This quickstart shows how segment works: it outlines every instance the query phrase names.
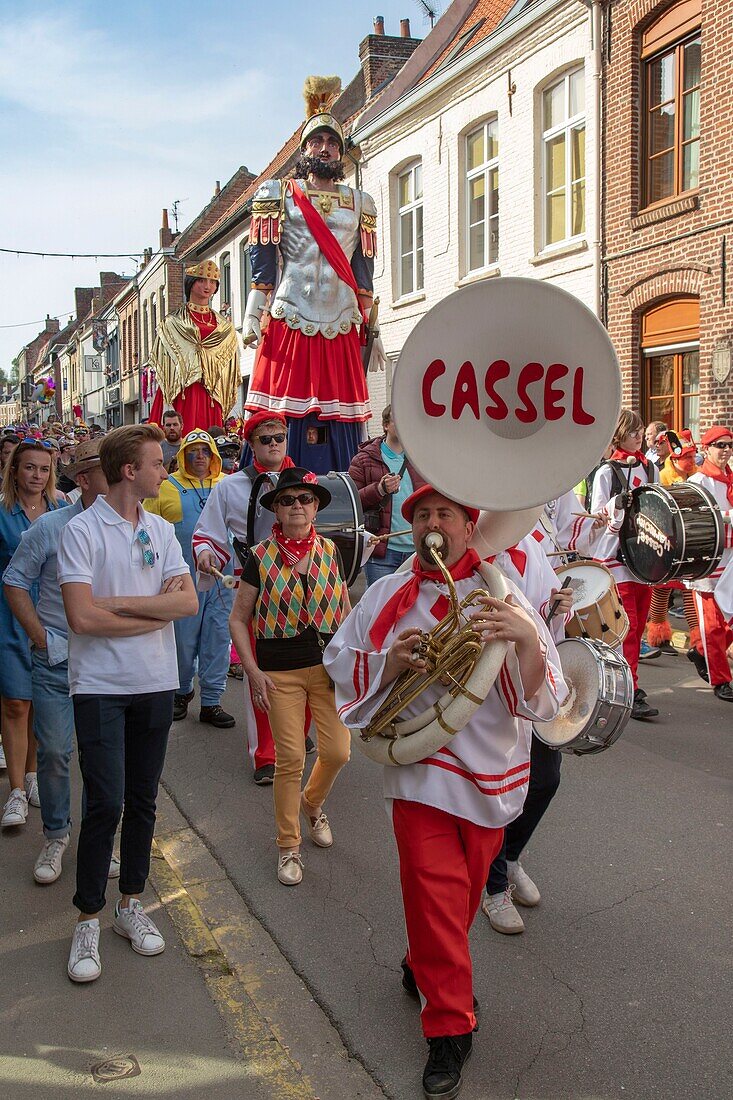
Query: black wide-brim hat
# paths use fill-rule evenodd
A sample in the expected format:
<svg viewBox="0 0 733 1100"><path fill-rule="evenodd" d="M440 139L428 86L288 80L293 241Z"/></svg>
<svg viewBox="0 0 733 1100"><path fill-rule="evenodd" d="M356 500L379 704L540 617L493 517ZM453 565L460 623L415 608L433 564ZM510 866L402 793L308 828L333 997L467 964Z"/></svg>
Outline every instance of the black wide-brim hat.
<svg viewBox="0 0 733 1100"><path fill-rule="evenodd" d="M312 492L319 502L319 510L327 507L331 500L331 494L326 488L319 484L315 474L303 468L292 467L285 470L279 475L277 486L260 498L260 503L264 508L273 511L273 505L277 496L283 491L304 489Z"/></svg>

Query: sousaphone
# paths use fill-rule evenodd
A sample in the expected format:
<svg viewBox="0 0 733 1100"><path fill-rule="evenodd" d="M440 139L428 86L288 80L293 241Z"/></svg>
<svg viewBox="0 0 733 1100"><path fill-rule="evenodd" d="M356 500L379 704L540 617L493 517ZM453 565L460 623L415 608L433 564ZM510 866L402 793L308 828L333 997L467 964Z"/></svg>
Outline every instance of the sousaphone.
<svg viewBox="0 0 733 1100"><path fill-rule="evenodd" d="M436 304L417 325L406 342L395 369L392 393L392 412L404 449L425 480L455 502L482 509L472 543L484 559L514 545L534 527L545 501L556 498L582 479L597 463L616 426L621 402L621 377L615 352L604 327L576 297L541 280L501 277L462 288ZM436 544L428 550L447 581L451 607L445 619L422 637L421 650L428 668L421 672L409 670L398 677L372 722L354 739L363 753L380 764L412 764L433 754L461 730L486 697L500 671L508 647L505 642L482 643L467 624L471 610L485 593L503 600L508 591L503 572L485 560L479 568L483 585L460 603ZM400 714L426 687L438 682L446 687L443 696L418 715L406 719Z"/></svg>

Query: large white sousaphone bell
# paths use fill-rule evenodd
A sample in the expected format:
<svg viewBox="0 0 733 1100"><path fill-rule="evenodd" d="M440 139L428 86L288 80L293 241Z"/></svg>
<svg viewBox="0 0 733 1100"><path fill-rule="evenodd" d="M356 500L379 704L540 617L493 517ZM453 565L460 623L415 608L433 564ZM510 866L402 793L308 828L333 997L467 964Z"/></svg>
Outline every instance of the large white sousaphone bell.
<svg viewBox="0 0 733 1100"><path fill-rule="evenodd" d="M392 393L392 413L405 451L426 481L455 502L482 509L471 543L483 559L514 545L534 527L545 502L561 496L596 465L616 426L621 400L621 375L612 343L600 322L577 298L545 281L499 277L462 288L436 304L420 321L407 340L395 370ZM431 654L449 653L444 670L439 657L428 663L424 683L445 685L444 695L417 716L402 719L398 711L420 693L419 673L407 672L398 678L371 724L354 739L360 750L379 764L410 764L432 755L460 731L486 697L501 669L508 646L498 641L483 645L463 661L454 644L457 633L471 645L465 625L473 605L459 606L443 566L451 598L451 614L424 639ZM508 591L503 573L485 560L479 569L485 593L503 599ZM438 546L430 550L437 566L442 567Z"/></svg>

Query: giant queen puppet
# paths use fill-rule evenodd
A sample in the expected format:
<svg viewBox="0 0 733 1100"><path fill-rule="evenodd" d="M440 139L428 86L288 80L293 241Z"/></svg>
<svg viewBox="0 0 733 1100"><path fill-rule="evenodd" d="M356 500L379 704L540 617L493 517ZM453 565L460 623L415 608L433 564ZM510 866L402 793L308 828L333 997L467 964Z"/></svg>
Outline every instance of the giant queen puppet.
<svg viewBox="0 0 733 1100"><path fill-rule="evenodd" d="M161 424L164 411L171 407L183 416L183 436L196 428L206 429L211 426L222 425L236 403L241 380L239 346L236 333L230 320L210 308L210 299L218 289L220 272L216 264L210 260L185 267L184 291L186 302L182 307L168 314L158 327L149 362L156 372L158 387L150 413L151 421Z"/></svg>
<svg viewBox="0 0 733 1100"><path fill-rule="evenodd" d="M252 281L244 318L243 337L246 344L258 344L246 405L249 414L269 409L285 415L289 428L288 452L296 464L319 473L346 469L363 438L364 424L371 417L365 368L382 369L385 359L380 337L367 328L373 301L373 275L376 246L376 207L372 197L343 183L344 136L342 126L330 111L341 87L339 78L309 77L305 84L306 118L300 141L301 156L290 180L267 179L255 193L250 230ZM270 323L261 326L261 318L267 307Z"/></svg>

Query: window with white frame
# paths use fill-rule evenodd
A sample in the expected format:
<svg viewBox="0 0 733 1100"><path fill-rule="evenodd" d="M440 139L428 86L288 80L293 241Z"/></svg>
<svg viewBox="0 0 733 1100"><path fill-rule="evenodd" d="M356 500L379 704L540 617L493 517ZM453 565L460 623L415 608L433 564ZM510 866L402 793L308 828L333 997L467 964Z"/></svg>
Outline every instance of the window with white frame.
<svg viewBox="0 0 733 1100"><path fill-rule="evenodd" d="M579 68L567 73L543 91L542 104L543 198L543 243L547 246L580 236L585 232L585 132L584 69Z"/></svg>
<svg viewBox="0 0 733 1100"><path fill-rule="evenodd" d="M220 303L220 310L226 310L231 308L231 264L230 253L228 252L222 255L220 265L221 276L220 295L219 299Z"/></svg>
<svg viewBox="0 0 733 1100"><path fill-rule="evenodd" d="M240 276L241 298L241 314L244 315L248 295L251 288L252 276L251 262L249 248L249 240L247 239L240 244Z"/></svg>
<svg viewBox="0 0 733 1100"><path fill-rule="evenodd" d="M474 272L498 263L499 229L499 212L498 123L496 119L491 119L469 133L465 138L467 235L466 255L468 272Z"/></svg>
<svg viewBox="0 0 733 1100"><path fill-rule="evenodd" d="M423 212L422 164L418 162L401 173L397 178L398 194L398 239L399 273L398 296L402 297L422 290L424 286Z"/></svg>

